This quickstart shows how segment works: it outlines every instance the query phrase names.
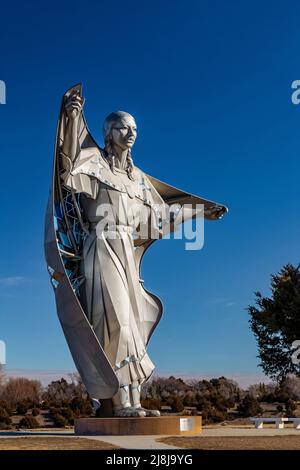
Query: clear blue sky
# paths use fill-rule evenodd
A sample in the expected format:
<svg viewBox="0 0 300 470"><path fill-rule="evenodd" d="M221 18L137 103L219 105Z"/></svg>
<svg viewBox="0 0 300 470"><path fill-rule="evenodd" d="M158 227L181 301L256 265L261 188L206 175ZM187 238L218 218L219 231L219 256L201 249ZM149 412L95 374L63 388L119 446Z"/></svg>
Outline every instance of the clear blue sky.
<svg viewBox="0 0 300 470"><path fill-rule="evenodd" d="M151 341L150 352L158 371L194 373L253 373L257 371L256 345L248 326L247 307L253 300L256 289L268 294L269 277L287 262L298 263L300 231L299 204L300 144L300 108L291 103L291 81L300 78L300 6L298 1L177 1L73 1L59 2L6 2L1 8L0 51L0 78L7 84L7 104L0 106L1 203L0 338L7 342L8 368L45 369L74 369L56 314L54 300L43 257L43 223L52 165L55 131L61 96L67 88L78 82L83 82L86 101L86 115L93 134L102 144L100 129L104 117L114 109L125 109L136 117L140 133L134 149L134 161L147 172L178 187L230 206L230 212L223 221L206 223L204 249L200 251L184 251L184 241L162 241L154 243L144 260L143 275L146 287L159 295L165 304L165 314Z"/></svg>

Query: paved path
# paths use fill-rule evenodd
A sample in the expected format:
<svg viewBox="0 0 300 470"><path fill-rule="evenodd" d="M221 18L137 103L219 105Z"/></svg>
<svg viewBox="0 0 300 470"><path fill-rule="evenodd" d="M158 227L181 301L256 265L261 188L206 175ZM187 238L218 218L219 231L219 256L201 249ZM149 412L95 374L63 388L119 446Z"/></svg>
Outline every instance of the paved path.
<svg viewBox="0 0 300 470"><path fill-rule="evenodd" d="M81 436L89 439L94 439L113 444L121 447L125 449L178 449L178 447L159 442L156 442L156 439L163 437L168 437L166 436L160 436L154 435L156 436Z"/></svg>
<svg viewBox="0 0 300 470"><path fill-rule="evenodd" d="M235 436L240 437L257 436L255 437L261 436L265 437L270 436L277 436L298 435L300 438L300 430L298 430L291 428L280 429L272 428L257 429L253 428L221 426L219 427L204 427L201 436L206 437L230 437ZM128 449L178 449L178 447L172 446L157 442L156 440L163 436L84 436L91 439L98 439Z"/></svg>

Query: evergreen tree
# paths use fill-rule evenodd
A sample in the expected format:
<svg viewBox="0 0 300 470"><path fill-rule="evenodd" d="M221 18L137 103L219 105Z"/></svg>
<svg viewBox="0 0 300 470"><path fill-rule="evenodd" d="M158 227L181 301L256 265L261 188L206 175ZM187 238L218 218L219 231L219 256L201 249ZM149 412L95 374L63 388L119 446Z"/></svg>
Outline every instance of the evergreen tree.
<svg viewBox="0 0 300 470"><path fill-rule="evenodd" d="M253 397L251 395L247 394L243 399L239 405L238 410L243 417L253 417L258 415L262 413L263 411L257 400Z"/></svg>
<svg viewBox="0 0 300 470"><path fill-rule="evenodd" d="M300 364L292 356L296 349L292 347L294 341L300 340L300 264L297 268L289 263L281 269L280 273L271 277L271 297L263 297L260 291L256 293L255 306L249 306L248 311L251 317L250 324L257 341L259 352L258 356L261 360L260 364L267 376L281 383L288 374L294 374L300 376Z"/></svg>

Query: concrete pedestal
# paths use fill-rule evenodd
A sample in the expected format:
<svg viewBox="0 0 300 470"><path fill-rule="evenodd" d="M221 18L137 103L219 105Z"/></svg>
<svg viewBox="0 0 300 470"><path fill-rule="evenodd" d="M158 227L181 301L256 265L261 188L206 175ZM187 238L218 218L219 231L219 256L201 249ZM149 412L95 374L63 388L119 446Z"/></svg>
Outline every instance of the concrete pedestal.
<svg viewBox="0 0 300 470"><path fill-rule="evenodd" d="M201 433L202 427L202 421L201 416L163 416L159 417L131 417L89 418L83 418L75 420L75 435L108 435L112 436L131 435L189 435L196 435Z"/></svg>

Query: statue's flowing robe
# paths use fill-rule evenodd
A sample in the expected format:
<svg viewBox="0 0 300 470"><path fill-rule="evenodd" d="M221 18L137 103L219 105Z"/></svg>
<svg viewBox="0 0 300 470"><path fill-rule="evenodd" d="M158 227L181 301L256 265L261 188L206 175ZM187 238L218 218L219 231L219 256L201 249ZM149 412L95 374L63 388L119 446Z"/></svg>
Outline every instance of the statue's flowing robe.
<svg viewBox="0 0 300 470"><path fill-rule="evenodd" d="M197 217L198 204L203 205L205 218L215 219L226 211L225 207L182 191L156 179L134 166L132 181L125 171L117 168L112 171L102 151L92 138L87 128L83 113L80 117L78 134L80 150L76 159L72 163L61 151L64 140L67 117L62 104L58 128L56 155L54 165L53 183L50 193L46 219L45 248L49 270L55 290L58 315L75 363L90 395L95 398L111 398L122 387L134 382L143 383L153 372L154 366L146 351L147 344L162 315L163 307L159 298L145 289L140 274L141 257L153 241L174 230L183 205L190 204L192 208L189 218ZM168 217L168 206L177 203L177 210L170 225ZM111 208L108 226L102 223L107 215L100 211L103 204ZM140 220L147 222L148 234L139 236ZM77 231L85 232L79 244ZM77 89L81 92L81 86L68 90L67 95ZM136 218L128 219L133 207ZM80 195L80 208L76 196Z"/></svg>

